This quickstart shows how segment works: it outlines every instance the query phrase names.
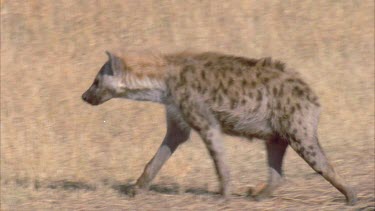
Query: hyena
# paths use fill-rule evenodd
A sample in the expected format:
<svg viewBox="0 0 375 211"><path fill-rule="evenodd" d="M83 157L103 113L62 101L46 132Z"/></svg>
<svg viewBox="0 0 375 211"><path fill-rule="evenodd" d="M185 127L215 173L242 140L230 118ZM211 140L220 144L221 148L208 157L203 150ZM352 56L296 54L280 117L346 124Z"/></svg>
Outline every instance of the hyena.
<svg viewBox="0 0 375 211"><path fill-rule="evenodd" d="M164 104L166 108L167 131L164 140L153 158L149 161L140 177L131 189L131 193L135 194L138 190L147 189L153 179L166 161L178 147L188 139L192 128L198 133L204 142L207 149L214 162L216 172L220 181L220 193L225 197L230 196L230 184L229 171L224 158L223 134L245 137L249 139L254 138L265 140L269 170L268 182L259 191L253 192L254 199L261 199L270 195L280 184L282 180L282 162L287 147L291 146L315 171L321 175L345 196L348 204L353 205L357 200L355 192L335 171L329 162L318 141L317 130L320 106L316 95L297 73L285 67L283 63L269 58L253 59L211 52L199 53L185 53L144 56L121 56L106 52L109 58L97 75L92 85L82 96L83 100L92 105L98 105L114 98L124 98L141 101L150 101Z"/></svg>

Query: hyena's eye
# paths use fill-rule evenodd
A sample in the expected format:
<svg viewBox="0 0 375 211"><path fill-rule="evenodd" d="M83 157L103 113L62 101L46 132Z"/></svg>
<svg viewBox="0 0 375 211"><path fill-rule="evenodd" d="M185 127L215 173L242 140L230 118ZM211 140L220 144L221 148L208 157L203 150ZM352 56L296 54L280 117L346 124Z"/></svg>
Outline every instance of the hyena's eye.
<svg viewBox="0 0 375 211"><path fill-rule="evenodd" d="M95 79L93 85L94 86L98 86L99 82L99 80L97 79Z"/></svg>

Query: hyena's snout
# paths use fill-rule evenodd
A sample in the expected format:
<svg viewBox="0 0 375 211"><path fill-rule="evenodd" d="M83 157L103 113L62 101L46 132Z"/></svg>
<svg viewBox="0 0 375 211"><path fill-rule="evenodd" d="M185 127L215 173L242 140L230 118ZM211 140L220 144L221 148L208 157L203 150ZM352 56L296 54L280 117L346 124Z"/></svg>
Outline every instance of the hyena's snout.
<svg viewBox="0 0 375 211"><path fill-rule="evenodd" d="M87 91L86 92L82 94L82 100L92 105L98 105L100 104L100 100L96 99L98 98L96 97L91 93L90 94L89 90Z"/></svg>
<svg viewBox="0 0 375 211"><path fill-rule="evenodd" d="M91 87L82 95L82 99L86 102L92 105L98 105L103 103L113 98L113 94L110 91L101 89L96 89Z"/></svg>

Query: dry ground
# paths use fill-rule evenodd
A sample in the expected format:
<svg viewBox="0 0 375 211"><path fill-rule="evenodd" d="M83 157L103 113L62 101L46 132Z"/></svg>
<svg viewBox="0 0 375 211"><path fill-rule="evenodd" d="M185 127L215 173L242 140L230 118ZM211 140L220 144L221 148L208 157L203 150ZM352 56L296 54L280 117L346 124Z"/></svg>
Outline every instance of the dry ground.
<svg viewBox="0 0 375 211"><path fill-rule="evenodd" d="M315 0L269 1L222 0L212 1L104 1L32 1L1 0L1 210L375 210L374 187L374 0L354 1ZM81 101L80 95L90 84L95 74L106 59L104 49L123 48L129 50L155 49L163 51L175 51L189 48L218 51L253 57L273 56L287 62L289 66L299 70L320 96L323 107L319 131L322 145L337 170L358 192L360 202L354 207L345 206L343 196L305 164L292 150L288 151L285 162L286 182L270 199L258 203L244 197L246 189L266 179L265 151L262 141L250 141L226 136L227 157L232 170L234 196L230 202L223 202L216 196L217 180L209 156L196 134L169 160L153 183L152 191L132 199L121 193L126 185L134 182L156 150L165 132L163 106L123 100L112 100L99 107L91 107Z"/></svg>

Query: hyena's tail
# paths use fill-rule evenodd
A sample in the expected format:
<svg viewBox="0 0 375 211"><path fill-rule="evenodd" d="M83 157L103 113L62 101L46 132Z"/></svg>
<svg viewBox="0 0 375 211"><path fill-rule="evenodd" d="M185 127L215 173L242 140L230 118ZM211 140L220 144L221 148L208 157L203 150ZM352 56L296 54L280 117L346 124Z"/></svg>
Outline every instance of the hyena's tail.
<svg viewBox="0 0 375 211"><path fill-rule="evenodd" d="M317 134L317 126L319 111L314 112L314 109L309 109L308 111L297 114L292 115L286 120L287 124L284 128L286 138L288 141L290 146L313 168L316 172L320 174L329 182L341 192L345 195L348 205L354 205L357 200L356 194L350 186L337 174L332 166L329 162L318 141Z"/></svg>

